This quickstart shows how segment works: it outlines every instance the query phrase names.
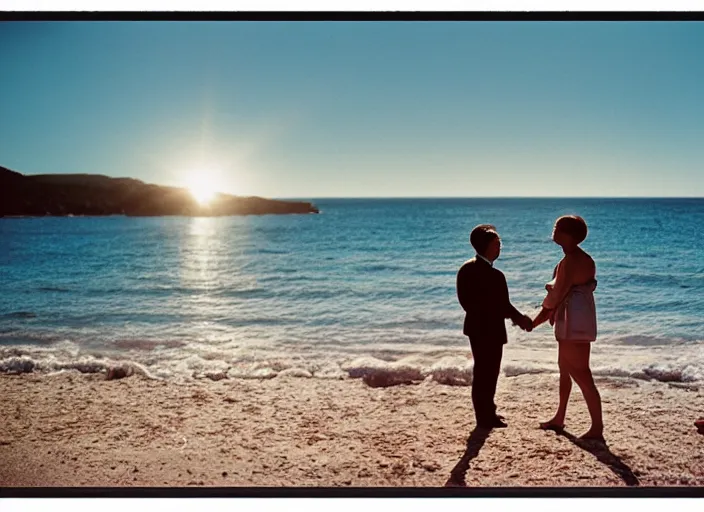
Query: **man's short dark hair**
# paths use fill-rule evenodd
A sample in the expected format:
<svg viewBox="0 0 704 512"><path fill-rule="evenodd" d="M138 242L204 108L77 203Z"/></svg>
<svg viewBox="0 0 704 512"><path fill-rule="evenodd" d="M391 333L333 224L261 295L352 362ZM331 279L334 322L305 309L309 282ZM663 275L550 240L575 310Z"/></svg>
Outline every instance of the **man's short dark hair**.
<svg viewBox="0 0 704 512"><path fill-rule="evenodd" d="M555 226L555 229L569 235L575 240L576 244L579 244L585 240L587 236L588 230L586 222L582 217L574 215L566 215L557 219Z"/></svg>
<svg viewBox="0 0 704 512"><path fill-rule="evenodd" d="M488 224L481 224L472 229L470 236L470 242L478 254L483 255L491 242L499 236L494 225Z"/></svg>

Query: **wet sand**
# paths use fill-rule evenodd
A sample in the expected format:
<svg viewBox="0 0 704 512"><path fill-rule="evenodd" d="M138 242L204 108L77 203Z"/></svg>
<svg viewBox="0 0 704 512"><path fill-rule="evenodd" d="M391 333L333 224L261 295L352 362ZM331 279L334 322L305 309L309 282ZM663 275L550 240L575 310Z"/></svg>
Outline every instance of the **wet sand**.
<svg viewBox="0 0 704 512"><path fill-rule="evenodd" d="M224 379L219 381L199 380L184 384L150 380L138 375L108 382L103 375L65 372L54 375L29 374L0 376L3 417L0 427L0 486L394 486L442 487L446 485L489 486L704 486L704 435L699 434L693 422L704 415L704 390L695 386L679 387L660 382L613 378L597 378L604 405L607 445L574 439L588 428L589 417L579 389L574 387L564 435L538 430L537 423L552 416L557 400L557 375L501 376L496 400L510 427L489 432L475 430L469 387L441 385L430 380L417 384L372 389L360 379L320 379L281 377L265 380Z"/></svg>

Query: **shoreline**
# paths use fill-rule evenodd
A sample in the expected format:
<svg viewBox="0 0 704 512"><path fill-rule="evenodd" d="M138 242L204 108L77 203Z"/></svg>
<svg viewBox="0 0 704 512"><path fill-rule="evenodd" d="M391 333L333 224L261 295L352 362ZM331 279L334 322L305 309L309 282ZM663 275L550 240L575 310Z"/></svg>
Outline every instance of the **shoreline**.
<svg viewBox="0 0 704 512"><path fill-rule="evenodd" d="M289 377L260 380L230 379L193 381L179 384L150 380L139 375L107 381L103 375L69 371L57 374L0 375L0 393L4 398L6 421L0 424L0 487L52 486L145 487L217 486L222 487L445 487L452 473L463 474L467 487L704 486L704 439L693 424L704 412L704 393L701 389L673 387L665 383L627 378L595 377L603 399L607 446L575 440L588 427L589 419L583 398L575 385L568 411L566 434L538 430L537 424L555 412L558 378L553 374L501 376L496 401L510 427L485 433L475 430L469 387L443 385L428 379L418 384L373 388L358 379L335 380Z"/></svg>
<svg viewBox="0 0 704 512"><path fill-rule="evenodd" d="M265 345L249 348L240 344L225 344L210 346L202 342L189 343L178 340L125 337L109 345L84 347L80 343L50 338L39 339L33 344L13 344L13 338L5 339L10 343L0 347L0 374L55 374L59 372L76 370L85 374L105 375L118 368L130 375L137 374L158 380L185 382L203 379L265 379L283 377L312 377L316 379L378 377L382 384L419 383L429 377L441 384L470 385L473 368L471 351L461 344L433 345L414 345L410 343L394 346L389 344L358 348L336 346L320 349L310 346L299 347L295 350L273 349ZM704 370L701 343L679 346L675 354L665 345L646 348L600 342L593 350L590 358L593 376L607 378L628 378L643 382L654 380L673 386L697 390L704 388ZM527 374L554 375L557 371L555 342L544 335L531 343L519 338L507 345L503 355L502 375L509 378ZM18 311L13 314L19 318L37 318L32 311Z"/></svg>

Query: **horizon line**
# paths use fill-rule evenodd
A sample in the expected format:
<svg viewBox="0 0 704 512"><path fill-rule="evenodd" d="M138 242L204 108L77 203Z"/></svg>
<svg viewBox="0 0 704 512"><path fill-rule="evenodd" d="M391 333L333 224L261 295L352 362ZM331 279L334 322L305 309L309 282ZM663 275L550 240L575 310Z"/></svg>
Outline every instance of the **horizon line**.
<svg viewBox="0 0 704 512"><path fill-rule="evenodd" d="M280 200L303 200L336 199L381 199L385 200L406 199L704 199L704 196L272 196L271 199Z"/></svg>
<svg viewBox="0 0 704 512"><path fill-rule="evenodd" d="M552 11L544 10L529 11L521 10L493 11L422 10L416 11L369 11L323 10L302 10L280 11L265 10L235 11L208 10L202 11L177 11L159 10L151 11L129 10L80 11L72 10L52 10L4 11L0 12L0 20L16 22L41 21L54 22L69 21L174 21L291 22L379 22L410 21L433 22L543 22L547 21L578 22L642 22L653 21L670 22L703 21L702 12L687 10L660 10L656 11L640 10L593 11L585 10Z"/></svg>

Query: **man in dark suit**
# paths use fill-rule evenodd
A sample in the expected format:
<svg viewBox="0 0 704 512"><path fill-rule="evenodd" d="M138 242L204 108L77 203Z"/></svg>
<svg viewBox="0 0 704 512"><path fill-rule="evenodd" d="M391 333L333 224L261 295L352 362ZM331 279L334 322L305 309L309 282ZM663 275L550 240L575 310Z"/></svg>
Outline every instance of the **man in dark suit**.
<svg viewBox="0 0 704 512"><path fill-rule="evenodd" d="M497 414L494 400L500 369L503 347L507 342L505 319L510 318L516 325L529 332L532 328L532 320L527 316L522 314L511 304L506 280L502 272L493 267L493 262L500 256L501 240L494 226L486 224L477 226L471 231L470 242L476 251L476 257L463 264L457 275L457 293L459 301L466 313L463 331L469 338L474 363L472 389L472 398L477 424L481 428L501 428L507 426Z"/></svg>

